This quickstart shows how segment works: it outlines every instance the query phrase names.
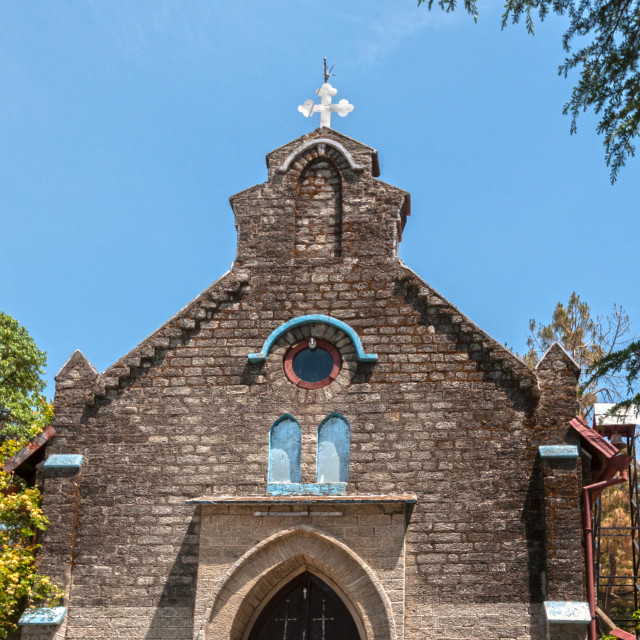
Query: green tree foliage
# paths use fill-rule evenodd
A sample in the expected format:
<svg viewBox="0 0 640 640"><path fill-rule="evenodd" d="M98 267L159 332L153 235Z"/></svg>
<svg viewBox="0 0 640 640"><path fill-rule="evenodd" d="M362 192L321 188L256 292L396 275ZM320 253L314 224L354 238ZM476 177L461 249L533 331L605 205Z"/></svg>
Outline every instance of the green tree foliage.
<svg viewBox="0 0 640 640"><path fill-rule="evenodd" d="M26 329L10 316L0 311L0 438L19 438L29 436L42 416L46 400L43 394L45 383L42 377L46 363L46 354L38 348ZM41 430L45 424L39 424Z"/></svg>
<svg viewBox="0 0 640 640"><path fill-rule="evenodd" d="M633 142L640 132L640 73L638 66L640 55L640 0L505 0L502 22L503 29L509 22L517 23L523 20L529 33L533 34L535 13L542 22L550 12L569 17L570 24L563 36L563 45L567 55L558 72L566 77L572 70L579 70L579 80L573 88L570 99L564 107L564 113L571 116L571 133L575 133L577 117L582 112L592 109L599 117L597 133L604 136L603 142L607 166L611 167L610 177L612 184L616 180L619 170L635 152ZM464 0L465 10L478 20L477 0ZM457 0L438 0L438 6L448 12L455 8ZM434 0L418 0L418 4L425 3L430 10ZM578 45L574 50L573 46L577 41Z"/></svg>
<svg viewBox="0 0 640 640"><path fill-rule="evenodd" d="M587 369L603 358L612 354L615 348L623 344L630 329L630 321L628 315L621 308L614 305L612 313L607 316L592 318L589 305L581 300L579 295L573 291L566 306L559 302L556 306L550 323L546 325L538 324L534 319L530 320L528 343L529 350L523 359L531 366L535 366L542 355L555 341L561 344L583 370ZM596 401L617 402L622 398L623 378L615 371L611 370L597 379L591 377L579 389L580 410L583 416L587 415Z"/></svg>
<svg viewBox="0 0 640 640"><path fill-rule="evenodd" d="M48 577L39 574L36 567L35 553L38 547L35 541L36 532L45 530L48 523L40 508L40 493L37 488L28 486L24 480L15 474L5 472L1 466L49 423L52 417L52 406L43 395L44 383L41 377L46 363L45 353L39 350L26 330L7 314L0 313L0 535L0 640L5 639L10 632L16 629L16 622L26 604L46 603L55 604L62 594L59 588L52 584Z"/></svg>
<svg viewBox="0 0 640 640"><path fill-rule="evenodd" d="M611 376L623 377L625 388L621 393L623 397L614 409L629 409L634 407L640 412L640 340L635 340L623 348L609 353L591 365L587 371L588 377L586 384L595 385Z"/></svg>

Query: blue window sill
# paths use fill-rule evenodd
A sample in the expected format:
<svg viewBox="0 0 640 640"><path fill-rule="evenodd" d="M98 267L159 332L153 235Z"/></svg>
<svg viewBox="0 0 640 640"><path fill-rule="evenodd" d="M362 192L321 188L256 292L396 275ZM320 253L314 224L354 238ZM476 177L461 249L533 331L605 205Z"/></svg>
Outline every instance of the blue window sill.
<svg viewBox="0 0 640 640"><path fill-rule="evenodd" d="M58 454L49 456L43 465L44 469L78 469L81 467L83 460L83 455L75 454Z"/></svg>
<svg viewBox="0 0 640 640"><path fill-rule="evenodd" d="M31 625L59 625L65 616L67 609L63 606L57 607L47 607L29 610L24 612L18 622L18 624L22 626Z"/></svg>
<svg viewBox="0 0 640 640"><path fill-rule="evenodd" d="M267 493L273 495L343 495L346 490L346 482L337 482L333 483L267 483Z"/></svg>
<svg viewBox="0 0 640 640"><path fill-rule="evenodd" d="M538 447L539 451L540 457L544 459L551 459L555 458L560 459L575 459L579 457L578 447L575 445L543 445Z"/></svg>
<svg viewBox="0 0 640 640"><path fill-rule="evenodd" d="M588 625L591 621L591 617L588 603L577 601L544 601L545 612L548 623L575 624L581 624Z"/></svg>

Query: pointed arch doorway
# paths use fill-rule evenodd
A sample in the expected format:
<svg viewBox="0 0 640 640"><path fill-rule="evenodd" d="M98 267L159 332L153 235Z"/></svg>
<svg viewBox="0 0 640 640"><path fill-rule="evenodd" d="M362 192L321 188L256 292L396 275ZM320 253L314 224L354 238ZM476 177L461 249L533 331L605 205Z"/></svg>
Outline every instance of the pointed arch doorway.
<svg viewBox="0 0 640 640"><path fill-rule="evenodd" d="M356 624L346 605L333 589L318 577L306 570L294 578L276 593L261 612L249 634L248 640L362 640Z"/></svg>

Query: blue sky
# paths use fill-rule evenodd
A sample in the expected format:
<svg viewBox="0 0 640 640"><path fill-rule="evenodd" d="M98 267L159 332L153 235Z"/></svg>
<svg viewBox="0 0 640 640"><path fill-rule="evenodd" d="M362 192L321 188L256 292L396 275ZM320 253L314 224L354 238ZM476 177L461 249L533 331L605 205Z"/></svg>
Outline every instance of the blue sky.
<svg viewBox="0 0 640 640"><path fill-rule="evenodd" d="M101 370L130 350L229 268L235 253L235 231L228 196L266 179L265 153L317 127L317 118L304 119L296 110L322 83L322 57L335 65L337 96L356 105L349 117L333 119L334 128L379 150L382 180L412 192L412 209L400 251L401 258L494 338L524 352L529 317L547 322L554 306L576 290L597 314L607 314L616 302L628 311L640 332L637 243L640 232L640 160L631 160L612 188L592 114L579 118L577 135L569 136L569 118L561 114L573 82L557 76L564 20L551 16L529 37L521 24L500 30L501 5L491 0L481 5L478 25L461 10L449 14L416 6L414 0L301 3L285 1L58 1L26 3L13 0L0 4L0 192L0 308L22 322L48 354L48 393L53 394L53 376L77 347Z"/></svg>

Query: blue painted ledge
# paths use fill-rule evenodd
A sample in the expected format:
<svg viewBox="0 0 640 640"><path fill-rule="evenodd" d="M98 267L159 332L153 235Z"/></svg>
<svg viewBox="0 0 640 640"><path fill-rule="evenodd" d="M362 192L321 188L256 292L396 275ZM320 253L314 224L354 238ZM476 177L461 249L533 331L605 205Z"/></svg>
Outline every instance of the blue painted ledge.
<svg viewBox="0 0 640 640"><path fill-rule="evenodd" d="M544 601L546 618L549 623L578 624L583 624L588 625L591 621L591 616L587 602L573 601Z"/></svg>
<svg viewBox="0 0 640 640"><path fill-rule="evenodd" d="M571 459L575 459L579 457L578 447L575 445L547 445L545 446L539 446L539 451L540 457L548 459L552 458Z"/></svg>
<svg viewBox="0 0 640 640"><path fill-rule="evenodd" d="M77 454L59 454L49 456L42 467L45 469L79 469L83 461L83 455Z"/></svg>
<svg viewBox="0 0 640 640"><path fill-rule="evenodd" d="M355 330L342 321L329 316L318 314L312 314L294 318L276 328L266 339L260 352L249 354L248 358L250 362L260 362L266 359L275 341L282 335L288 331L298 326L315 323L323 323L334 327L340 330L346 334L352 342L356 350L357 360L361 362L373 362L377 361L377 354L365 354L360 340Z"/></svg>
<svg viewBox="0 0 640 640"><path fill-rule="evenodd" d="M67 609L63 606L57 607L48 607L29 610L24 612L18 622L18 624L23 626L30 625L59 625L65 617Z"/></svg>
<svg viewBox="0 0 640 640"><path fill-rule="evenodd" d="M336 483L267 483L267 493L274 495L342 495L346 492L346 482L338 482Z"/></svg>

